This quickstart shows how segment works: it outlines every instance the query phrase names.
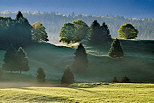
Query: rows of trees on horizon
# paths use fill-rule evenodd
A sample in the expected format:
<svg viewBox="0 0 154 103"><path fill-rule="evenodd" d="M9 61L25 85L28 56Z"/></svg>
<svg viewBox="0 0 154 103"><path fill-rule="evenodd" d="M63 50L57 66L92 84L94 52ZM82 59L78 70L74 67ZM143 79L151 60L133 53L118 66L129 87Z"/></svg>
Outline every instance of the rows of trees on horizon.
<svg viewBox="0 0 154 103"><path fill-rule="evenodd" d="M110 15L105 16L101 16L83 15L76 15L73 13L69 15L64 15L59 13L53 12L50 13L46 12L23 12L24 16L29 19L30 24L32 24L39 21L40 22L46 27L46 31L53 36L53 35L56 37L60 36L56 34L59 34L60 30L64 23L69 22L71 22L75 20L80 19L84 21L89 25L95 20L98 20L99 23L101 23L105 22L108 26L110 30L110 33L113 38L117 37L117 31L120 27L123 24L128 23L132 23L135 27L136 28L140 31L138 35L138 39L154 39L153 37L154 31L154 19L150 18L139 19L135 18L126 18L122 16L108 16ZM12 12L6 11L4 12L0 12L0 15L3 16L9 16L13 18L15 18L16 12Z"/></svg>

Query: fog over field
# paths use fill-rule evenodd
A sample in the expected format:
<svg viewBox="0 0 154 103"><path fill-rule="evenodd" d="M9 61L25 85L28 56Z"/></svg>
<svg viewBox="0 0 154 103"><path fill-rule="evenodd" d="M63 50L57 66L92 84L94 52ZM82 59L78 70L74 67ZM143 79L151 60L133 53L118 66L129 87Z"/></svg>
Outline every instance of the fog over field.
<svg viewBox="0 0 154 103"><path fill-rule="evenodd" d="M154 0L0 0L0 81L0 103L79 103L153 103L154 99L154 29Z"/></svg>

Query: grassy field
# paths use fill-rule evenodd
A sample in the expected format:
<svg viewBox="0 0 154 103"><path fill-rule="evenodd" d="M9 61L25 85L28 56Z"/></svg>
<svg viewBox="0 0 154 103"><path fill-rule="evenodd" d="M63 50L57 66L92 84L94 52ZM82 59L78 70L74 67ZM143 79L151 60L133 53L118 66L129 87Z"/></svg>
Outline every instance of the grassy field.
<svg viewBox="0 0 154 103"><path fill-rule="evenodd" d="M98 83L80 83L78 84L74 84L70 86L66 87L30 87L14 88L10 88L0 89L0 103L154 103L154 84L128 84L116 84Z"/></svg>

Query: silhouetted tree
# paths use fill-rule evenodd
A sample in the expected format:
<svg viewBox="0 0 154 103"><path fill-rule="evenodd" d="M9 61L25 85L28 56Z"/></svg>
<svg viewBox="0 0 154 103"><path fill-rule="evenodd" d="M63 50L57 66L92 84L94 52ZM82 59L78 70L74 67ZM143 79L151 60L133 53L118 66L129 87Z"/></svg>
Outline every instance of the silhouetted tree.
<svg viewBox="0 0 154 103"><path fill-rule="evenodd" d="M91 24L90 29L90 33L88 38L90 42L94 43L95 44L101 44L105 43L109 41L111 41L111 37L110 32L107 25L106 26L105 21L102 25L101 27L100 24L96 21L98 20L93 20L95 21Z"/></svg>
<svg viewBox="0 0 154 103"><path fill-rule="evenodd" d="M13 46L12 44L6 51L5 55L4 56L4 61L3 59L4 63L2 67L4 69L2 70L11 71L18 71L17 66L17 51Z"/></svg>
<svg viewBox="0 0 154 103"><path fill-rule="evenodd" d="M102 41L106 42L111 41L111 37L109 28L108 27L104 21L101 27L102 33L103 36L101 41Z"/></svg>
<svg viewBox="0 0 154 103"><path fill-rule="evenodd" d="M16 60L17 64L17 68L20 72L21 73L23 71L28 71L29 69L28 63L28 59L26 54L22 47L20 47L17 52L17 62Z"/></svg>
<svg viewBox="0 0 154 103"><path fill-rule="evenodd" d="M121 26L118 30L118 34L120 38L129 39L135 39L136 38L139 31L136 29L135 28L132 24L128 23L122 25Z"/></svg>
<svg viewBox="0 0 154 103"><path fill-rule="evenodd" d="M124 54L120 44L120 42L117 38L112 42L111 47L109 51L109 56L114 58L119 57L125 56L124 55Z"/></svg>
<svg viewBox="0 0 154 103"><path fill-rule="evenodd" d="M48 38L48 36L45 30L45 27L39 22L35 22L37 23L32 24L33 29L32 30L32 39L35 41L40 42L44 42L45 40L45 42L49 41Z"/></svg>
<svg viewBox="0 0 154 103"><path fill-rule="evenodd" d="M114 83L118 83L119 82L115 76L112 81Z"/></svg>
<svg viewBox="0 0 154 103"><path fill-rule="evenodd" d="M90 27L90 34L88 38L89 38L89 40L93 43L97 43L101 41L96 41L101 38L97 38L100 36L100 24L96 21L98 20L94 20Z"/></svg>
<svg viewBox="0 0 154 103"><path fill-rule="evenodd" d="M130 79L129 78L125 76L125 77L122 78L121 83L130 83Z"/></svg>
<svg viewBox="0 0 154 103"><path fill-rule="evenodd" d="M21 18L23 18L23 13L22 15L21 11L18 11L17 16L16 14L16 19L19 20Z"/></svg>
<svg viewBox="0 0 154 103"><path fill-rule="evenodd" d="M37 73L37 78L38 82L45 82L45 78L46 76L44 70L42 68L38 68Z"/></svg>
<svg viewBox="0 0 154 103"><path fill-rule="evenodd" d="M69 66L66 67L61 80L61 84L71 84L75 82L74 79L74 77L72 71L71 71Z"/></svg>
<svg viewBox="0 0 154 103"><path fill-rule="evenodd" d="M86 72L86 71L88 67L88 61L86 51L83 45L82 46L81 42L76 50L77 51L73 54L75 54L75 59L74 57L75 60L72 65L72 69L76 72Z"/></svg>
<svg viewBox="0 0 154 103"><path fill-rule="evenodd" d="M32 26L31 26L26 18L21 18L17 20L16 23L11 29L12 35L13 33L16 38L13 39L12 42L16 41L15 42L14 44L18 45L18 47L22 46L22 47L26 45L29 45L32 41L32 35L31 30L32 32Z"/></svg>

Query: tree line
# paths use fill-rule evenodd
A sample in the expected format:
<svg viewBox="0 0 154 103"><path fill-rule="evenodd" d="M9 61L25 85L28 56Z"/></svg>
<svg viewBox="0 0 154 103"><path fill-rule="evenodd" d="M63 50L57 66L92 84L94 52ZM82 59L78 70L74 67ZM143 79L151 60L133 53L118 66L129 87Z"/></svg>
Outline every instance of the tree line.
<svg viewBox="0 0 154 103"><path fill-rule="evenodd" d="M122 24L129 23L133 24L140 32L138 34L138 39L154 39L153 37L154 31L154 19L152 18L127 18L123 16L115 16L111 15L99 16L89 15L77 14L71 13L73 14L66 15L55 12L23 12L24 16L28 19L30 23L34 23L36 21L40 21L46 28L47 26L46 30L47 32L53 35L55 34L55 35L59 33L61 28L62 27L64 23L69 22L80 19L84 21L89 25L91 24L93 20L97 20L102 23L105 21L106 25L107 23L110 30L110 33L112 37L117 38L117 31ZM3 16L15 17L16 13L17 12L6 11L2 11L4 12L0 12L0 15Z"/></svg>
<svg viewBox="0 0 154 103"><path fill-rule="evenodd" d="M112 41L112 38L110 34L110 31L106 23L104 21L101 26L100 23L96 20L94 20L90 26L90 27L82 20L74 20L74 21L66 23L63 25L60 31L60 42L63 42L68 44L71 43L79 42L83 40L87 40L91 43L96 44L104 44ZM118 34L120 38L125 39L136 39L139 32L132 24L128 23L121 25L119 29L118 30Z"/></svg>

